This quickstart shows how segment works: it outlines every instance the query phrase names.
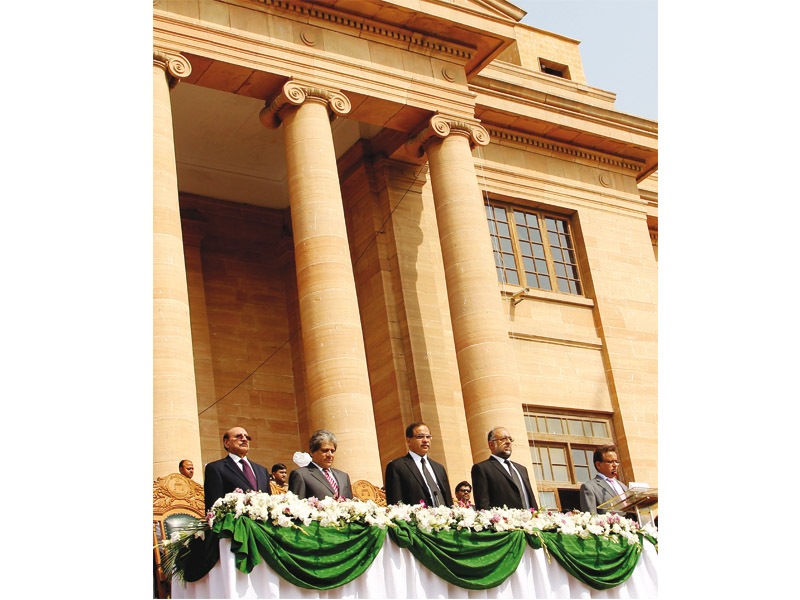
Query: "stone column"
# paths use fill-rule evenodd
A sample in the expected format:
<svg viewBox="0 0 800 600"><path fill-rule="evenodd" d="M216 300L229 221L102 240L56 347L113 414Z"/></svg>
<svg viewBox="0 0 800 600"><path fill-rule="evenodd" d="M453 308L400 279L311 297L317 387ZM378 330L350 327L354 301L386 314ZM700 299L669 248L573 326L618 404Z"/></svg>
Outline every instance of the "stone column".
<svg viewBox="0 0 800 600"><path fill-rule="evenodd" d="M473 460L477 462L488 457L487 432L496 425L506 427L515 439L514 459L526 466L531 465L519 384L513 369L513 355L509 347L508 325L504 312L495 269L486 217L471 150L474 145L488 145L489 133L476 122L466 122L435 115L424 130L407 144L408 150L417 157L427 153L456 351Z"/></svg>
<svg viewBox="0 0 800 600"><path fill-rule="evenodd" d="M352 480L366 479L376 485L383 483L363 338L330 122L333 117L350 112L350 102L341 92L293 80L285 84L280 94L262 110L260 117L265 127L276 128L283 123L295 257L299 308L305 358L306 391L310 430L327 429L337 435L338 445L335 466L349 473Z"/></svg>
<svg viewBox="0 0 800 600"><path fill-rule="evenodd" d="M186 77L192 69L185 58L175 53L154 48L153 160L153 344L153 456L154 478L176 472L180 459L191 459L197 470L202 470L197 403L187 285L179 208L177 179L169 91L180 77Z"/></svg>

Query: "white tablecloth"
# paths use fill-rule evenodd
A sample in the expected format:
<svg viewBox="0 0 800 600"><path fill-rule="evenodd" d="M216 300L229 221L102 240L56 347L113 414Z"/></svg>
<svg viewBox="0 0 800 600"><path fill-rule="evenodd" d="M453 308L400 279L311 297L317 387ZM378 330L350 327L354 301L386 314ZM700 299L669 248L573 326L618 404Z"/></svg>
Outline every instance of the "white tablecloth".
<svg viewBox="0 0 800 600"><path fill-rule="evenodd" d="M549 564L544 549L535 550L527 547L517 570L500 586L486 590L468 590L448 584L419 563L408 550L399 548L387 537L381 550L368 570L357 579L341 587L322 591L299 588L285 581L263 562L248 575L236 570L229 539L220 540L220 562L203 578L197 582L184 585L174 579L172 586L172 598L302 598L307 599L348 598L400 598L404 599L451 598L630 598L645 599L658 597L657 554L651 543L644 541L642 555L634 572L624 584L604 591L595 590L569 575L551 556Z"/></svg>

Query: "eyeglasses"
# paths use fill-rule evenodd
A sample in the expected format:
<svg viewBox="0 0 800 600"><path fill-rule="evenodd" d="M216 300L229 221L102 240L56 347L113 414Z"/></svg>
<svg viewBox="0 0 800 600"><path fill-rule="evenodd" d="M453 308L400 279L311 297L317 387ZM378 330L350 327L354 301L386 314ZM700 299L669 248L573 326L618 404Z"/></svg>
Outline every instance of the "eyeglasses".
<svg viewBox="0 0 800 600"><path fill-rule="evenodd" d="M507 441L511 443L515 442L513 438L509 436L504 436L506 437L497 438L492 440L492 442L498 442L503 443Z"/></svg>
<svg viewBox="0 0 800 600"><path fill-rule="evenodd" d="M431 435L427 435L419 434L412 437L415 439L421 439L432 440L433 438L433 436Z"/></svg>
<svg viewBox="0 0 800 600"><path fill-rule="evenodd" d="M459 493L470 493L471 491L471 489L467 489L461 488L463 489L456 490L458 494Z"/></svg>
<svg viewBox="0 0 800 600"><path fill-rule="evenodd" d="M247 435L239 433L232 437L237 440L242 440L246 439L247 441L251 441L252 439L251 435Z"/></svg>
<svg viewBox="0 0 800 600"><path fill-rule="evenodd" d="M621 464L621 462L617 460L601 460L603 461L599 461L599 462L611 464L617 464L617 465Z"/></svg>

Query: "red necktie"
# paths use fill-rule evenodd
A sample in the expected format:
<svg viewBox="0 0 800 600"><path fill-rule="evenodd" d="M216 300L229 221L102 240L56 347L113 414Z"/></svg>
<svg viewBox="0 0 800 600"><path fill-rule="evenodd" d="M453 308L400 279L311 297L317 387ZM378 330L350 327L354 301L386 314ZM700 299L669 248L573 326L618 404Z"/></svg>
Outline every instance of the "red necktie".
<svg viewBox="0 0 800 600"><path fill-rule="evenodd" d="M337 498L339 494L338 486L329 469L323 469L323 473L330 484L334 492L334 497Z"/></svg>
<svg viewBox="0 0 800 600"><path fill-rule="evenodd" d="M258 491L257 482L253 471L251 467L246 459L242 459L241 462L243 468L243 472L245 476L250 484L252 490Z"/></svg>

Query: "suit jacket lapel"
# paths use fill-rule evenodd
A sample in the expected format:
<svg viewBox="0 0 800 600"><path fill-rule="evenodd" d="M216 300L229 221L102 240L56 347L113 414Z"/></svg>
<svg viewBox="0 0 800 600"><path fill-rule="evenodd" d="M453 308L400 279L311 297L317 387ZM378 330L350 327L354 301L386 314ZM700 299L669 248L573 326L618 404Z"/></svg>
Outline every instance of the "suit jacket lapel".
<svg viewBox="0 0 800 600"><path fill-rule="evenodd" d="M504 466L499 461L495 459L489 458L489 462L493 465L494 468L501 472L503 476L511 482L514 487L517 487L513 479Z"/></svg>
<svg viewBox="0 0 800 600"><path fill-rule="evenodd" d="M424 479L422 475L413 458L409 453L405 458L406 466L410 471L424 491L428 489L427 484Z"/></svg>
<svg viewBox="0 0 800 600"><path fill-rule="evenodd" d="M311 476L313 477L326 487L331 493L335 493L333 489L329 482L320 469L312 465L308 465L307 468L310 472Z"/></svg>
<svg viewBox="0 0 800 600"><path fill-rule="evenodd" d="M608 495L606 501L612 499L618 495L612 486L603 478L599 476L595 476L599 481L601 486L605 490Z"/></svg>
<svg viewBox="0 0 800 600"><path fill-rule="evenodd" d="M242 470L238 465L234 459L229 456L226 457L225 466L234 474L237 479L241 481L243 485L239 486L244 490L251 487L249 482L245 476Z"/></svg>

